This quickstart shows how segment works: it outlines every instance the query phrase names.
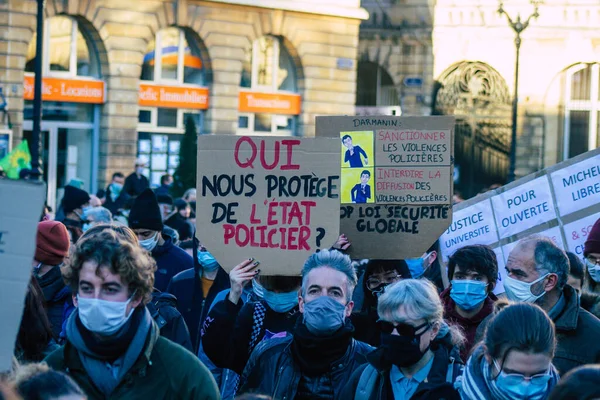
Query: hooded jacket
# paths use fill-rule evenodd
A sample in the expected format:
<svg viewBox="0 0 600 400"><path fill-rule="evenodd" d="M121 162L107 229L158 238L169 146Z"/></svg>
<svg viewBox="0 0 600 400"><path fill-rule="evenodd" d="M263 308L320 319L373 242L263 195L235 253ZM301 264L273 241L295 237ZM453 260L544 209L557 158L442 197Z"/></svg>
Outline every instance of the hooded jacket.
<svg viewBox="0 0 600 400"><path fill-rule="evenodd" d="M230 287L229 275L220 267L213 283L205 299L202 288L201 276L202 268L197 259L197 254L198 240L194 237L193 257L190 268L175 275L170 282L166 291L177 297L177 308L183 317L188 327L194 351L197 354L200 339L200 332L202 328L202 324L206 318L210 307L214 299L218 293ZM183 252L189 257L189 255L182 250L178 249Z"/></svg>
<svg viewBox="0 0 600 400"><path fill-rule="evenodd" d="M151 254L156 261L157 267L155 274L155 282L154 287L162 292L167 291L167 287L174 276L183 271L194 268L194 263L192 258L182 249L173 244L173 239L163 231L162 235L164 242L163 246L156 245ZM174 294L178 298L180 297Z"/></svg>
<svg viewBox="0 0 600 400"><path fill-rule="evenodd" d="M77 349L69 342L46 358L46 362L52 369L68 373L84 391L90 400L108 400L125 399L129 400L164 399L174 399L216 400L220 398L217 387L210 373L202 363L192 354L180 346L160 336L158 327L153 323L145 343L144 349L133 366L110 395L106 398L95 385L85 369L81 360Z"/></svg>
<svg viewBox="0 0 600 400"><path fill-rule="evenodd" d="M478 327L486 317L493 313L494 309L494 304L498 299L494 294L490 292L484 301L482 309L474 316L468 319L459 315L455 308L456 304L450 296L451 287L441 292L441 299L444 306L444 319L452 325L460 327L465 335L466 340L461 349L460 354L463 360L467 359L471 350L476 343L475 339Z"/></svg>
<svg viewBox="0 0 600 400"><path fill-rule="evenodd" d="M458 348L451 344L450 335L446 328L445 333L441 330L431 346L434 356L431 368L426 380L419 384L412 399L433 398L458 399L458 394L452 387L453 382L461 375L464 364L461 360ZM371 400L394 400L394 396L390 377L391 365L384 360L384 348L379 348L367 355L368 364L361 365L352 375L344 387L340 398L350 400L355 399L355 395L359 389L359 385L363 372L370 367L376 369L377 377L371 393L365 393L363 398ZM445 397L438 397L434 393L444 393Z"/></svg>

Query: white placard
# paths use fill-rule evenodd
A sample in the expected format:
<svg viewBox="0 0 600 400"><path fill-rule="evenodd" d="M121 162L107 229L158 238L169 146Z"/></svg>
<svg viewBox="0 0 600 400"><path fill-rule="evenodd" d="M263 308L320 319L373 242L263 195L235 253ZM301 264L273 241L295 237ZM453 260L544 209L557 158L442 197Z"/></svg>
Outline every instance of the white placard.
<svg viewBox="0 0 600 400"><path fill-rule="evenodd" d="M498 278L497 283L493 291L494 294L501 294L505 292L503 282L507 274L506 272L504 258L501 246L493 249L495 253L497 258L498 268Z"/></svg>
<svg viewBox="0 0 600 400"><path fill-rule="evenodd" d="M496 222L499 232L500 238L505 238L524 231L528 229L556 218L554 203L552 199L549 182L547 176L542 176L491 198L496 216Z"/></svg>
<svg viewBox="0 0 600 400"><path fill-rule="evenodd" d="M583 257L584 244L588 237L590 231L595 222L600 218L600 213L596 213L569 224L564 225L563 229L565 234L568 250L579 256Z"/></svg>
<svg viewBox="0 0 600 400"><path fill-rule="evenodd" d="M560 215L564 216L592 205L600 203L600 154L573 165L566 167L551 174L559 211Z"/></svg>
<svg viewBox="0 0 600 400"><path fill-rule="evenodd" d="M561 234L560 227L554 227L538 233L535 233L535 235L546 237L550 239L561 249L566 250L562 238ZM507 262L510 253L516 246L521 240L518 240L505 245L502 247L504 254L504 261Z"/></svg>
<svg viewBox="0 0 600 400"><path fill-rule="evenodd" d="M496 229L490 201L486 200L464 209L454 212L452 222L450 226L442 235L439 240L443 261L447 262L449 257L458 249L467 245L483 244L488 245L495 243L499 240Z"/></svg>

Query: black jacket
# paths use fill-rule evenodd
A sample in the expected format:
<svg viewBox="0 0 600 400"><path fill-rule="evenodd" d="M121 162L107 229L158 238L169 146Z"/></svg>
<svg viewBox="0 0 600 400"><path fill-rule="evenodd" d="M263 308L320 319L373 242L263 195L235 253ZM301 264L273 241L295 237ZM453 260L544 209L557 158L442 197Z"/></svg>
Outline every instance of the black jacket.
<svg viewBox="0 0 600 400"><path fill-rule="evenodd" d="M184 319L189 329L193 347L195 354L197 354L202 324L215 297L218 293L230 287L229 275L221 268L219 268L213 284L206 298L203 297L202 284L200 276L201 268L197 260L197 239L194 238L195 245L194 246L193 268L184 271L174 276L169 285L167 291L172 294L177 298L177 307Z"/></svg>
<svg viewBox="0 0 600 400"><path fill-rule="evenodd" d="M160 335L182 346L193 353L193 348L188 328L181 314L177 309L177 299L172 295L168 293L162 293L155 289L152 294L152 300L146 306L152 317L160 329Z"/></svg>
<svg viewBox="0 0 600 400"><path fill-rule="evenodd" d="M135 197L142 193L145 189L149 188L149 183L148 178L143 175L138 175L134 172L127 177L122 191L130 196Z"/></svg>
<svg viewBox="0 0 600 400"><path fill-rule="evenodd" d="M262 342L255 348L245 369L242 378L239 393L244 393L248 392L264 394L268 395L275 399L286 400L294 400L302 374L292 355L291 346L293 338L290 334L283 338L276 338ZM364 343L352 339L345 355L333 365L330 372L324 375L309 377L304 375L303 379L308 380L307 385L313 393L324 393L323 387L324 381L331 382L334 395L329 398L337 400L347 400L342 394L342 389L354 371L362 364L367 362L366 355L372 351L372 347Z"/></svg>
<svg viewBox="0 0 600 400"><path fill-rule="evenodd" d="M243 372L253 350L250 346L251 336L256 333L257 337L256 344L260 343L265 336L269 337L282 332L292 332L300 312L297 307L286 313L278 313L270 309L265 302L261 302L266 312L259 332L253 332L256 325L254 319L254 311L257 301L252 301L242 304L241 299L236 305L226 299L215 304L210 311L204 324L202 337L203 349L206 354L217 367L230 369L239 374Z"/></svg>
<svg viewBox="0 0 600 400"><path fill-rule="evenodd" d="M106 199L103 207L109 210L114 217L118 214L120 210L124 209L124 208L130 197L123 189L118 197L113 201L111 194L111 190L109 185L106 191Z"/></svg>
<svg viewBox="0 0 600 400"><path fill-rule="evenodd" d="M182 249L174 245L172 238L163 231L162 236L165 242L162 246L157 246L152 250L151 255L155 259L157 266L155 274L155 288L162 292L167 291L167 288L172 278L179 273L194 267L194 263L192 257Z"/></svg>
<svg viewBox="0 0 600 400"><path fill-rule="evenodd" d="M59 337L61 332L63 323L66 303L70 305L72 301L71 291L64 283L59 266L55 266L42 277L35 276L42 290L44 297L46 310L55 338Z"/></svg>
<svg viewBox="0 0 600 400"><path fill-rule="evenodd" d="M180 241L184 241L190 239L194 237L194 226L190 220L183 217L177 212L165 221L165 224L172 228L178 232Z"/></svg>
<svg viewBox="0 0 600 400"><path fill-rule="evenodd" d="M411 399L426 399L441 398L435 393L445 392L444 399L460 399L458 392L454 390L452 385L458 376L462 374L463 363L460 358L459 349L441 341L436 341L432 346L434 357L431 369L426 380L420 383ZM391 365L387 364L384 360L382 347L367 355L368 363L358 368L344 387L341 398L350 400L354 399L363 373L370 365L377 371L377 377L373 390L368 396L368 400L394 400L394 396L390 378ZM449 370L451 382L448 382Z"/></svg>

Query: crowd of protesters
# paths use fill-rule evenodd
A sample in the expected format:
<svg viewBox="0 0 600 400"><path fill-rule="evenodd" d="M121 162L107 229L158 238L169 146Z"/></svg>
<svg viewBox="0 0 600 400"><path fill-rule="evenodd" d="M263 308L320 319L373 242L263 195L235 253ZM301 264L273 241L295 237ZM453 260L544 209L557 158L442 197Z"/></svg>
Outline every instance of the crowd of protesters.
<svg viewBox="0 0 600 400"><path fill-rule="evenodd" d="M0 399L276 399L287 400L466 399L470 400L547 399L600 399L600 219L596 222L585 241L583 257L562 251L551 239L534 235L521 240L508 255L505 274L501 274L495 252L485 245L471 245L458 249L444 266L439 260L435 244L419 258L400 260L353 260L345 253L353 239L342 235L332 248L313 253L299 269L301 276L268 276L261 274L261 262L250 258L226 272L195 231L195 189L188 190L182 198L171 198L172 177L165 175L154 191L143 173L143 161L136 161L136 171L127 177L115 172L106 190L90 196L76 181L67 185L55 219L46 208L38 227L31 279L27 290L22 320L14 346L14 367L0 379ZM497 292L500 275L505 293Z"/></svg>

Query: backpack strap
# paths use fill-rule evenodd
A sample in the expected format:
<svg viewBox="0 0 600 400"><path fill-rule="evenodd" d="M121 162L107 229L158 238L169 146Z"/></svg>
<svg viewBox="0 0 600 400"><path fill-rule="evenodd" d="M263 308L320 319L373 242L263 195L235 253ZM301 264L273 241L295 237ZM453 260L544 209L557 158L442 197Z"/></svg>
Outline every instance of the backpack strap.
<svg viewBox="0 0 600 400"><path fill-rule="evenodd" d="M146 306L146 307L151 315L151 316L157 324L160 330L161 329L167 324L167 323L166 319L160 314L160 309L158 305L158 301L154 302L150 301Z"/></svg>
<svg viewBox="0 0 600 400"><path fill-rule="evenodd" d="M378 372L371 364L367 364L360 377L355 396L353 400L368 400L373 392L378 378Z"/></svg>

